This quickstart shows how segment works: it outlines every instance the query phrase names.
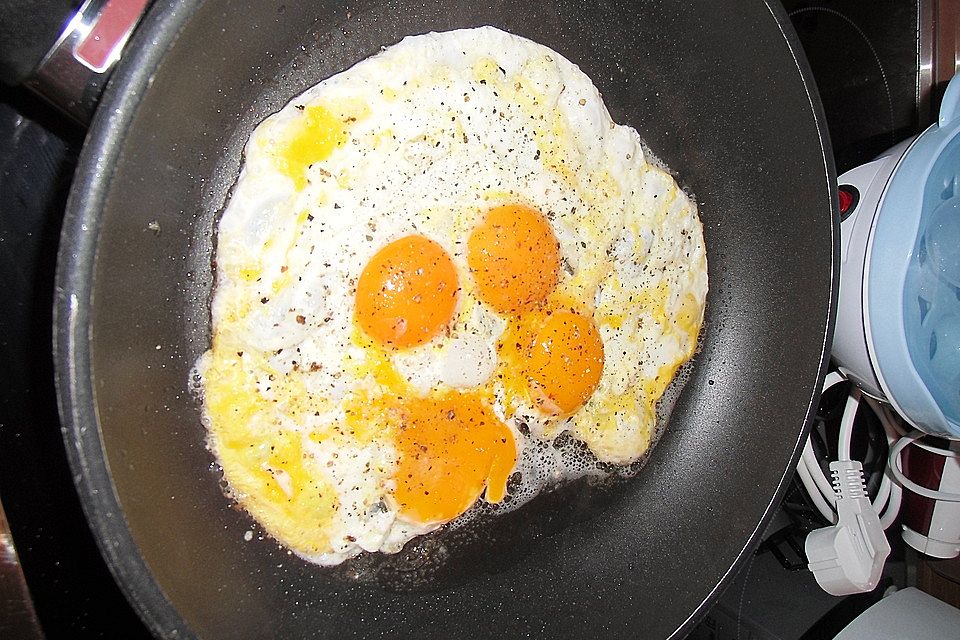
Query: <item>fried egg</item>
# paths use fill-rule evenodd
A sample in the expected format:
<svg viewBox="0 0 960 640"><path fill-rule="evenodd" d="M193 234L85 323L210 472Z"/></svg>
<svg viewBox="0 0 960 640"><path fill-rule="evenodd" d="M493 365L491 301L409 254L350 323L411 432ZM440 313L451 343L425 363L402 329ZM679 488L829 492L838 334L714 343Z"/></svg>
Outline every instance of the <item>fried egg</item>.
<svg viewBox="0 0 960 640"><path fill-rule="evenodd" d="M303 93L255 128L246 145L240 177L218 224L211 346L196 366L209 445L222 470L229 495L279 542L308 561L334 565L363 551L397 552L410 538L468 518L484 504L494 511L515 508L554 483L631 464L646 454L657 427L657 405L680 366L694 355L703 318L708 278L702 231L694 202L643 147L635 129L613 123L597 89L580 69L550 48L490 27L412 36Z"/></svg>

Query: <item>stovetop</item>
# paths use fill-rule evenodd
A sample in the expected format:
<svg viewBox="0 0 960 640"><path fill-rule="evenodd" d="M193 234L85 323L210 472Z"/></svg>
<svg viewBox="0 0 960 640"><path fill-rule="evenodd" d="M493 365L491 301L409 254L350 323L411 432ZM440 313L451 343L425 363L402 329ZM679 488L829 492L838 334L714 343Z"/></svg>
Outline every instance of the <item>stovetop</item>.
<svg viewBox="0 0 960 640"><path fill-rule="evenodd" d="M0 264L4 293L0 300L0 356L4 382L0 387L0 495L37 614L48 638L108 637L145 638L151 637L114 583L85 522L67 462L56 405L51 347L55 263L61 220L73 169L82 143L82 134L61 122L59 116L21 92L0 92Z"/></svg>
<svg viewBox="0 0 960 640"><path fill-rule="evenodd" d="M113 581L83 517L67 463L57 415L51 348L53 281L60 224L82 135L42 104L21 91L0 89L0 274L5 294L0 299L0 361L4 369L4 384L0 385L0 494L38 618L48 638L112 637L149 638L148 633ZM917 72L918 3L895 0L834 0L823 2L784 0L804 47L820 90L833 145L838 173L864 162L917 131L930 120L929 106L924 102Z"/></svg>

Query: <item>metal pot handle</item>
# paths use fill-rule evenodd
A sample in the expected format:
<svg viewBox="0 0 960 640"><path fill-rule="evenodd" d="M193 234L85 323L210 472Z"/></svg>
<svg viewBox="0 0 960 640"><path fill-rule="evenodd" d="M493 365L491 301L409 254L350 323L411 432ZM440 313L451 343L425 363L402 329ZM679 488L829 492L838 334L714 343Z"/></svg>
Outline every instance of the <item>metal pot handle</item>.
<svg viewBox="0 0 960 640"><path fill-rule="evenodd" d="M80 124L88 123L111 70L119 59L123 48L147 7L150 0L86 0L75 13L64 7L64 2L11 0L1 0L0 5L0 22L4 23L5 36L0 44L0 77L8 84L23 84L59 108ZM60 35L39 61L35 58L45 45L35 41L51 33ZM55 24L63 25L58 32L50 28Z"/></svg>

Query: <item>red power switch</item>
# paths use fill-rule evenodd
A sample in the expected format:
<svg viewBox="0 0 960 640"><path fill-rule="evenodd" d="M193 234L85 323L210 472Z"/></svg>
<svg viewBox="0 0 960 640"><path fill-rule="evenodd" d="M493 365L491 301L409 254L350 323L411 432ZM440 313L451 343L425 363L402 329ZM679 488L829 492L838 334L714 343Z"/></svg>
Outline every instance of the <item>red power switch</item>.
<svg viewBox="0 0 960 640"><path fill-rule="evenodd" d="M841 216L841 221L847 217L855 209L859 199L859 193L857 189L851 185L839 185L838 189L839 209Z"/></svg>

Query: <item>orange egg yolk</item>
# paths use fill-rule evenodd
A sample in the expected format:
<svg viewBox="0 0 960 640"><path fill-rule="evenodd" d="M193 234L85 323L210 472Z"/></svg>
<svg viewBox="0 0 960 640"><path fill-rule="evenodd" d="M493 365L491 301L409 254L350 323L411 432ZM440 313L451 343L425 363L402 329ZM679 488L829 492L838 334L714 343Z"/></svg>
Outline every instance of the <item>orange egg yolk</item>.
<svg viewBox="0 0 960 640"><path fill-rule="evenodd" d="M495 503L502 500L506 493L506 483L516 463L516 447L511 430L499 420L485 400L477 394L451 391L424 398L409 398L403 401L399 410L399 426L396 439L399 460L395 476L396 486L394 497L398 504L400 514L409 520L426 524L447 522L467 510L486 488L486 501Z"/></svg>
<svg viewBox="0 0 960 640"><path fill-rule="evenodd" d="M543 412L550 415L567 415L577 410L587 401L598 385L602 374L604 359L603 344L598 329L591 318L569 310L556 310L527 320L520 332L522 336L516 343L521 349L519 366L521 367L530 400Z"/></svg>
<svg viewBox="0 0 960 640"><path fill-rule="evenodd" d="M390 243L373 256L361 273L357 286L356 299L356 319L360 326L369 336L382 345L397 348L405 348L424 344L445 329L452 319L458 296L458 279L455 267L447 252L436 242L419 235L410 235Z"/></svg>
<svg viewBox="0 0 960 640"><path fill-rule="evenodd" d="M490 210L468 239L467 254L468 265L477 287L478 297L500 314L513 315L533 309L543 304L558 282L560 263L559 245L548 221L543 214L529 207L521 205L504 205Z"/></svg>

